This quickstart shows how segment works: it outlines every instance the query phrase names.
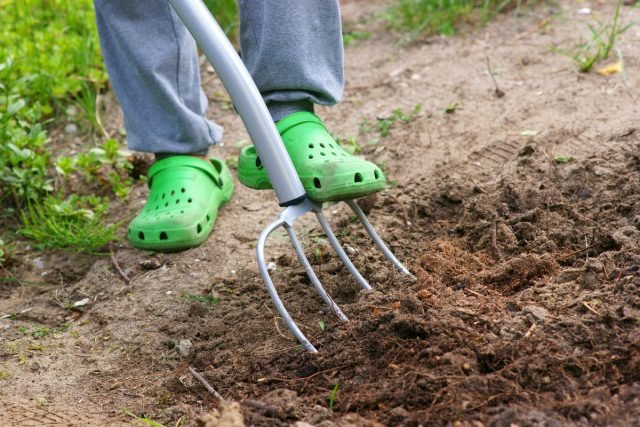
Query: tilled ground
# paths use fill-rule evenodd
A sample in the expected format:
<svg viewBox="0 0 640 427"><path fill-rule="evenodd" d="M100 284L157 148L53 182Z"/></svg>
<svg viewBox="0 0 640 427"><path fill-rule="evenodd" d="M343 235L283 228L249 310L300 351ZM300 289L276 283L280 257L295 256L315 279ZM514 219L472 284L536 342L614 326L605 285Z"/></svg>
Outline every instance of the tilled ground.
<svg viewBox="0 0 640 427"><path fill-rule="evenodd" d="M278 211L271 195L239 188L234 201L221 212L214 234L202 247L178 254L156 255L135 251L124 244L115 247L116 262L133 281L124 284L111 260L60 253L24 252L10 271L23 285L0 284L0 312L18 315L0 322L0 389L6 410L0 416L4 424L131 424L123 408L166 424L286 426L304 422L317 426L434 425L505 426L634 425L640 418L640 133L637 126L637 38L632 29L617 45L625 55L626 74L607 77L578 73L567 59L547 49L550 45L571 45L591 17L577 17L572 1L559 6L541 6L531 13L502 15L486 29L461 37L406 45L382 31L347 48L347 97L343 105L320 112L341 136L357 135L361 123L421 104L424 111L409 123L393 125L386 139L372 130L360 136L362 153L385 167L395 186L362 202L375 226L416 276L415 280L391 270L343 205L328 206L327 215L375 291L363 293L334 255L315 222L305 219L298 228L315 271L351 321L342 325L323 306L281 233L268 245L274 280L290 313L321 352L306 354L285 329L264 289L252 256L256 234ZM382 4L345 2L344 11L347 29L368 28ZM243 135L237 118L215 103L210 114L230 130L222 156L236 155ZM238 404L220 404L188 371L195 367L225 398ZM140 186L121 217L137 211L145 196ZM488 57L498 84L507 95L498 98L487 68ZM210 95L222 90L213 76L204 78ZM218 305L194 300L192 295L219 297ZM593 12L608 17L612 6L598 4ZM73 311L68 304L88 297L91 303ZM52 332L36 339L34 329L46 325ZM638 12L625 8L625 19L630 22ZM456 111L442 111L454 103Z"/></svg>

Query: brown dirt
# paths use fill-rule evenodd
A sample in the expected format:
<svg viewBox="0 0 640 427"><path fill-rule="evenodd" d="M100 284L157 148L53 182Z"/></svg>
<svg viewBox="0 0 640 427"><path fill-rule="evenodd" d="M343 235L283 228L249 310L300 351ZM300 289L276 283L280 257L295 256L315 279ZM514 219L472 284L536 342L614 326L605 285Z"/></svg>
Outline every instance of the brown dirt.
<svg viewBox="0 0 640 427"><path fill-rule="evenodd" d="M282 235L271 240L268 250L281 296L299 325L321 351L317 354L304 353L282 325L257 273L253 249L258 232L279 212L272 194L240 188L231 204L221 212L214 234L202 247L176 254L161 255L135 251L123 242L114 248L118 264L133 280L125 284L108 257L81 256L64 252L38 252L21 246L0 284L0 314L15 314L0 321L0 425L125 425L136 422L123 409L169 425L264 425L330 426L421 425L495 426L632 425L640 421L640 132L637 127L639 51L635 26L617 42L625 58L626 75L579 74L570 61L547 48L575 44L590 18L576 15L574 1L500 16L485 29L455 38L434 38L425 43L404 43L370 19L383 5L359 0L344 3L346 27L372 29L372 37L347 47L347 86L345 103L320 112L339 136L357 135L360 123L421 103L424 112L412 122L392 127L390 135L368 145L375 132L361 137L363 154L384 166L397 185L364 202L373 223L418 278L414 281L391 270L341 204L326 209L343 242L356 250L352 260L376 290L363 294L331 252L316 223L306 218L298 228L318 276L352 321L342 325L323 308ZM226 142L215 154L234 157L246 136L237 117L215 101L209 114L227 128ZM187 367L193 366L227 399L240 403L222 405L191 376ZM127 206L118 207L120 219L132 214L142 205L147 190L138 185ZM214 75L204 72L208 94L220 98L223 90ZM209 305L187 299L186 292L220 297L220 304ZM488 56L504 97L497 97L487 67ZM609 17L613 6L595 3L593 13ZM639 10L625 8L625 22L638 18ZM69 305L86 297L90 303L72 310ZM330 392L338 384L333 409L329 409ZM459 104L452 114L443 113L446 105ZM50 328L45 337L34 337L43 326ZM571 162L559 163L556 156L572 156ZM520 134L526 129L538 132L533 137Z"/></svg>

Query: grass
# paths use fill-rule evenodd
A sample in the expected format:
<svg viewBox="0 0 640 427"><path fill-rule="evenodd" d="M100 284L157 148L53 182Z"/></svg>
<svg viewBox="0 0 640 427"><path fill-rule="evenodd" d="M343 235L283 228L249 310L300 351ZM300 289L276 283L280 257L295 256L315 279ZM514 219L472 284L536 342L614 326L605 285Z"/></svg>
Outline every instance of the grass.
<svg viewBox="0 0 640 427"><path fill-rule="evenodd" d="M384 16L394 30L408 31L413 38L420 36L425 36L437 34L448 35L454 34L463 22L479 21L483 25L495 15L512 8L519 8L528 1L524 0L396 0Z"/></svg>
<svg viewBox="0 0 640 427"><path fill-rule="evenodd" d="M343 45L346 47L350 45L354 44L359 41L367 40L370 36L370 31L349 31L347 32L343 32Z"/></svg>
<svg viewBox="0 0 640 427"><path fill-rule="evenodd" d="M131 166L119 141L109 138L98 115L99 94L107 87L107 74L101 58L92 0L0 0L0 142L0 205L24 221L19 234L38 241L38 247L60 247L93 252L114 238L115 226L106 224L104 220L109 200L95 198L92 193L98 193L109 198L128 196L132 183L129 173ZM79 126L79 134L90 143L82 152L73 156L52 156L53 148L47 130L53 124L64 123L70 120ZM238 12L235 0L206 0L222 28L237 43ZM10 243L0 242L0 265L5 261ZM74 213L68 210L70 206L78 210Z"/></svg>
<svg viewBox="0 0 640 427"><path fill-rule="evenodd" d="M134 414L134 413L127 409L122 409L123 413L137 420L150 427L165 427L164 425L151 419L150 419L143 415L144 416L138 416Z"/></svg>
<svg viewBox="0 0 640 427"><path fill-rule="evenodd" d="M360 134L364 135L376 132L382 137L386 137L390 135L392 129L397 123L407 124L416 119L422 110L422 104L416 104L411 111L405 113L399 108L393 110L390 116L386 117L378 117L373 122L366 118L360 125L360 129L359 130Z"/></svg>
<svg viewBox="0 0 640 427"><path fill-rule="evenodd" d="M92 0L4 0L0 9L0 141L0 203L14 210L24 222L20 232L25 236L36 239L43 246L77 247L89 250L95 249L104 238L113 236L113 229L96 221L101 215L90 215L86 205L91 201L78 196L64 197L65 190L55 183L65 181L56 178L51 142L46 130L49 125L64 118L64 112L69 105L77 105L83 113L79 119L90 136L100 122L96 116L95 101L98 91L105 87L107 78L99 49ZM72 214L64 209L69 205L80 208L79 214ZM123 187L131 183L120 180L117 191L124 195ZM67 173L81 173L79 163L75 169L68 168Z"/></svg>
<svg viewBox="0 0 640 427"><path fill-rule="evenodd" d="M211 295L200 295L191 293L186 291L182 291L182 297L190 301L202 303L206 305L215 305L219 303L220 299Z"/></svg>
<svg viewBox="0 0 640 427"><path fill-rule="evenodd" d="M331 391L329 396L329 400L328 405L330 410L332 411L336 400L340 384L339 382L336 382Z"/></svg>
<svg viewBox="0 0 640 427"><path fill-rule="evenodd" d="M236 0L204 0L205 5L207 6L220 26L227 35L231 41L237 45L238 43L238 36L239 24L238 9Z"/></svg>
<svg viewBox="0 0 640 427"><path fill-rule="evenodd" d="M62 199L57 196L48 196L41 201L29 202L26 211L22 212L23 226L18 230L20 234L37 242L37 247L41 249L54 248L66 248L81 252L95 253L114 239L118 224L105 225L103 218L108 206L105 199L92 196L81 196L73 195L66 199Z"/></svg>
<svg viewBox="0 0 640 427"><path fill-rule="evenodd" d="M623 1L617 0L613 15L609 21L601 21L594 18L594 23L586 24L589 31L589 37L587 41L580 44L573 49L567 50L555 47L551 50L569 57L575 62L581 72L589 72L596 63L608 59L611 53L615 48L615 44L619 36L639 22L635 21L625 25L620 22L620 12Z"/></svg>

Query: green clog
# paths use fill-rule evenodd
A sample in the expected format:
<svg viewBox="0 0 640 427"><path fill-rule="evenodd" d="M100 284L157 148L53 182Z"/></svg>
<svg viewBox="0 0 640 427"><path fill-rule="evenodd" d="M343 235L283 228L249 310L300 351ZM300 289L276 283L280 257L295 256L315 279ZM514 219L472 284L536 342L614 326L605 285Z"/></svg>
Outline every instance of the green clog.
<svg viewBox="0 0 640 427"><path fill-rule="evenodd" d="M379 167L372 163L353 156L340 147L331 136L322 122L315 114L307 112L296 112L282 119L276 125L304 188L311 200L323 202L358 198L382 190L385 186L385 177ZM241 183L252 189L271 189L272 186L253 146L247 146L241 151L238 163L238 177Z"/></svg>
<svg viewBox="0 0 640 427"><path fill-rule="evenodd" d="M200 245L208 236L214 225L219 207L230 201L233 191L233 182L229 169L223 161L216 159L205 160L187 155L180 155L166 158L158 161L149 169L148 178L150 191L146 204L139 214L129 223L128 236L129 240L134 247L142 249L165 252L182 250Z"/></svg>

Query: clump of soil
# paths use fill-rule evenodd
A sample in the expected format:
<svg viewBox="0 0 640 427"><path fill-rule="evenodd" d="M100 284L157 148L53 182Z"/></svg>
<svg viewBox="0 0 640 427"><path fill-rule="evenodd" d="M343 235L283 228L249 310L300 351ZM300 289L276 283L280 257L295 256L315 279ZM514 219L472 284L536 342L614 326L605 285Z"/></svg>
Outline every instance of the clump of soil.
<svg viewBox="0 0 640 427"><path fill-rule="evenodd" d="M542 153L530 152L519 159L513 175L503 177L477 194L469 187L463 203L443 210L447 219L451 210L458 212L448 234L422 243L420 256L412 266L417 275L416 282L397 274L374 278L376 292L336 297L353 321L312 337L320 344L321 354L307 354L296 350L233 361L233 369L222 368L245 338L223 335L206 343L211 352L200 351L193 361L216 384L234 384L247 421L253 425L287 425L297 420L315 422L339 419L341 414L356 413L393 425L445 424L454 420L497 426L519 425L624 424L640 416L640 332L640 288L637 217L640 204L640 173L637 146L624 143L586 159L563 165L552 162ZM287 304L302 325L312 325L315 306L308 301L312 294L292 293ZM442 183L406 190L419 203L441 204ZM366 271L387 271L374 251L368 249L356 255L356 263ZM342 268L329 267L331 279L344 283L350 280ZM328 395L336 383L339 389L333 411L327 412ZM297 275L287 266L282 275L297 282ZM385 210L386 199L383 195L373 208ZM315 259L315 267L323 271L328 260ZM465 189L464 181L448 183ZM409 211L420 212L420 206L408 206ZM402 232L392 226L391 234ZM419 212L412 220L419 222Z"/></svg>

